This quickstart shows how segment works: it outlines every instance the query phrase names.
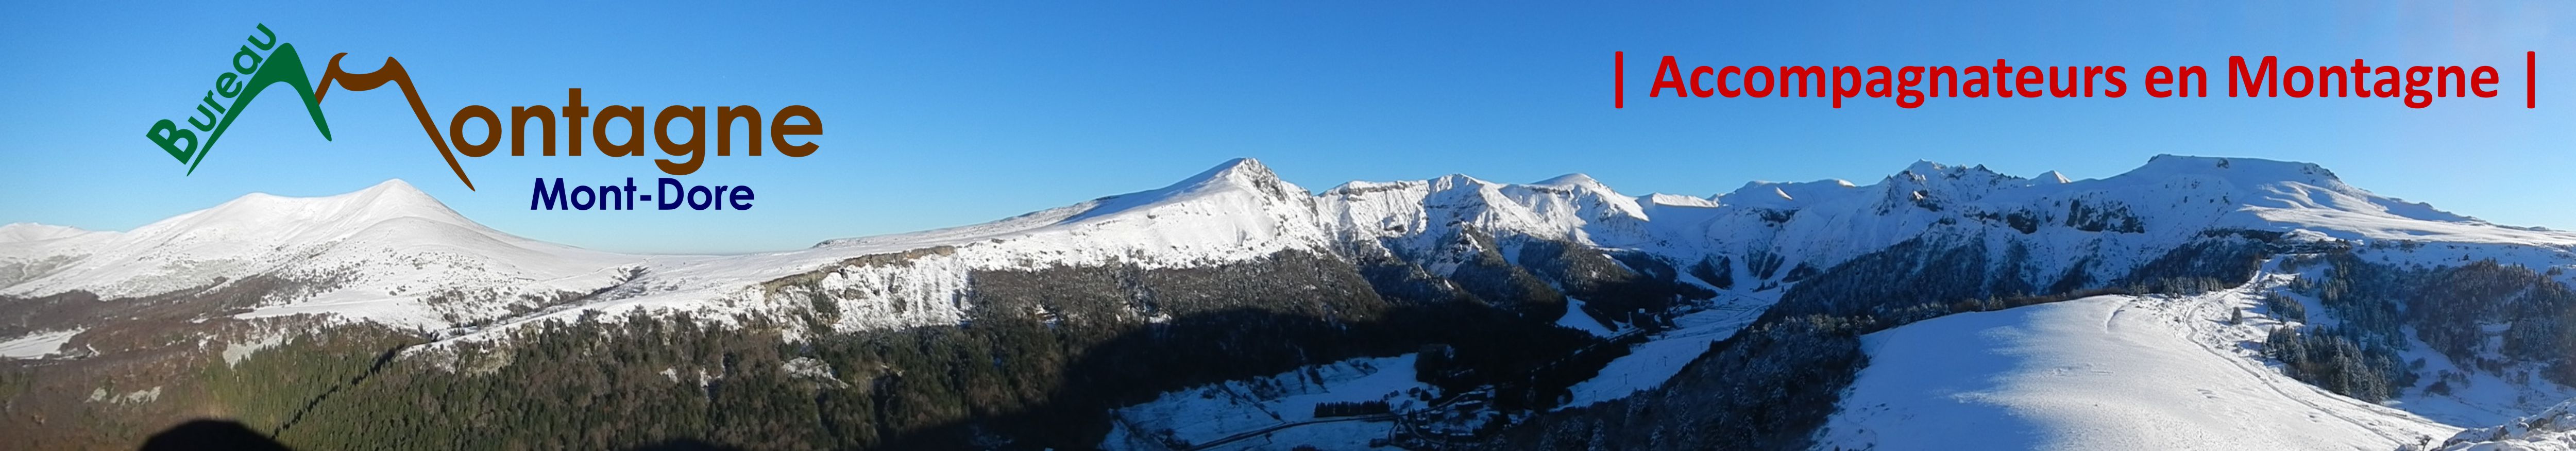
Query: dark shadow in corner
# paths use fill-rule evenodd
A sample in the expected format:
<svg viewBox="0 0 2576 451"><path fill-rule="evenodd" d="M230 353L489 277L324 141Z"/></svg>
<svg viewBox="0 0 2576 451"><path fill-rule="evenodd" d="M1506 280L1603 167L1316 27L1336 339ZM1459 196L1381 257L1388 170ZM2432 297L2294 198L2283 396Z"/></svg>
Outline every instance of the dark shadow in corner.
<svg viewBox="0 0 2576 451"><path fill-rule="evenodd" d="M210 450L264 450L284 451L292 449L235 421L208 419L196 419L170 428L154 434L143 443L139 449L145 451Z"/></svg>

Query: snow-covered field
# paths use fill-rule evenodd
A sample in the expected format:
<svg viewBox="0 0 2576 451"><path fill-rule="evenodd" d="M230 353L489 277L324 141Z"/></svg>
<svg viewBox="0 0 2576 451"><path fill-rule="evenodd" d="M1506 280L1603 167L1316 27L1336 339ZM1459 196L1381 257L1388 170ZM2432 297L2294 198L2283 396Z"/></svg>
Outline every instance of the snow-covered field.
<svg viewBox="0 0 2576 451"><path fill-rule="evenodd" d="M1631 347L1629 354L1615 359L1603 367L1597 376L1570 387L1571 399L1557 409L1580 407L1626 397L1639 391L1655 389L1679 373L1683 367L1706 351L1711 343L1729 338L1760 316L1762 310L1777 300L1735 296L1711 308L1678 317L1675 321L1677 327L1650 337L1648 341Z"/></svg>
<svg viewBox="0 0 2576 451"><path fill-rule="evenodd" d="M1436 394L1438 389L1416 381L1413 354L1390 357L1353 359L1295 370L1261 378L1215 384L1167 393L1153 401L1117 410L1112 432L1101 446L1108 449L1165 449L1167 439L1201 446L1239 434L1284 425L1298 425L1224 444L1212 449L1285 449L1300 445L1313 445L1322 449L1365 449L1372 438L1387 437L1394 423L1382 421L1344 421L1300 424L1314 419L1314 405L1327 402L1387 401L1398 413L1426 403L1413 395L1415 390Z"/></svg>
<svg viewBox="0 0 2576 451"><path fill-rule="evenodd" d="M2397 409L2341 397L2287 377L2257 355L2262 332L2275 323L2251 316L2241 324L2230 324L2230 311L2256 304L2250 288L2190 297L2103 296L1989 312L1949 315L1867 335L1862 340L1871 360L1841 403L1841 409L1819 433L1820 449L2383 449L2437 442L2459 430Z"/></svg>
<svg viewBox="0 0 2576 451"><path fill-rule="evenodd" d="M75 336L84 331L84 328L58 331L36 332L0 343L0 358L35 358L54 353L63 345Z"/></svg>
<svg viewBox="0 0 2576 451"><path fill-rule="evenodd" d="M1560 327L1570 328L1587 332L1599 337L1612 337L1618 335L1583 310L1584 302L1579 299L1567 298L1567 304L1566 311L1555 324Z"/></svg>

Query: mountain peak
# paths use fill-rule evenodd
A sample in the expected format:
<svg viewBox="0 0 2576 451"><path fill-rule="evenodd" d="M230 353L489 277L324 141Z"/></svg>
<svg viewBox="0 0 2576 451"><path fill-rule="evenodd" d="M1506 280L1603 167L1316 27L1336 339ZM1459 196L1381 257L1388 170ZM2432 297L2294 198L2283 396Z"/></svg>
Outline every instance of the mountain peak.
<svg viewBox="0 0 2576 451"><path fill-rule="evenodd" d="M1927 160L1919 160L1909 165L1906 171L1921 174L1932 174L1944 172L1953 167Z"/></svg>
<svg viewBox="0 0 2576 451"><path fill-rule="evenodd" d="M1959 165L1947 165L1927 160L1918 160L1898 175L1911 174L1912 178L1927 179L1936 176L1955 179L1970 178L1984 180L2019 179L1996 172L1982 165L1963 166Z"/></svg>
<svg viewBox="0 0 2576 451"><path fill-rule="evenodd" d="M335 200L346 209L372 211L390 214L439 218L460 217L442 202L401 179L389 179L369 187L352 193L320 198Z"/></svg>
<svg viewBox="0 0 2576 451"><path fill-rule="evenodd" d="M140 296L265 274L284 278L315 277L370 271L381 285L318 288L310 293L322 302L373 301L407 298L410 289L430 285L491 289L498 293L544 294L564 290L596 290L604 277L585 275L629 259L515 237L473 222L403 180L388 180L354 191L327 196L289 197L254 192L218 205L157 221L120 234L96 233L84 236L116 237L79 252L87 255L82 264L6 287L12 295L56 293L74 289L90 291L104 298Z"/></svg>
<svg viewBox="0 0 2576 451"><path fill-rule="evenodd" d="M1184 180L1183 184L1200 181L1220 179L1277 179L1276 174L1264 164L1253 158L1239 158L1227 160L1199 174Z"/></svg>
<svg viewBox="0 0 2576 451"><path fill-rule="evenodd" d="M384 181L361 190L361 192L373 192L404 193L410 195L416 195L427 196L415 187L404 180L397 178L393 178Z"/></svg>
<svg viewBox="0 0 2576 451"><path fill-rule="evenodd" d="M1193 176L1159 189L1102 198L1102 202L1090 209L1063 220L1070 222L1111 215L1163 203L1177 202L1235 191L1251 192L1270 202L1300 203L1310 201L1308 192L1279 178L1273 171L1258 161L1250 158L1234 158Z"/></svg>
<svg viewBox="0 0 2576 451"><path fill-rule="evenodd" d="M1534 185L1582 186L1602 186L1601 182L1583 173L1571 173L1532 183Z"/></svg>
<svg viewBox="0 0 2576 451"><path fill-rule="evenodd" d="M2066 176L2059 171L2052 170L2040 174L2031 180L2044 184L2060 184L2071 183L2072 179Z"/></svg>
<svg viewBox="0 0 2576 451"><path fill-rule="evenodd" d="M1233 158L1209 169L1156 191L1175 194L1209 189L1221 186L1232 186L1255 190L1279 197L1304 196L1302 189L1295 189L1282 180L1267 166L1252 158Z"/></svg>
<svg viewBox="0 0 2576 451"><path fill-rule="evenodd" d="M406 218L413 218L480 229L479 225L450 209L442 202L399 179L391 179L359 190L335 195L310 197L291 197L260 193L251 193L208 209L190 213L145 226L137 230L172 228L183 229L206 228L258 230L262 233L325 233L337 235L351 233L382 222Z"/></svg>
<svg viewBox="0 0 2576 451"><path fill-rule="evenodd" d="M2130 173L2159 174L2190 173L2207 174L2222 174L2277 180L2317 181L2340 181L2336 175L2317 164L2252 158L2188 156L2167 154L2161 154L2151 158L2149 162Z"/></svg>

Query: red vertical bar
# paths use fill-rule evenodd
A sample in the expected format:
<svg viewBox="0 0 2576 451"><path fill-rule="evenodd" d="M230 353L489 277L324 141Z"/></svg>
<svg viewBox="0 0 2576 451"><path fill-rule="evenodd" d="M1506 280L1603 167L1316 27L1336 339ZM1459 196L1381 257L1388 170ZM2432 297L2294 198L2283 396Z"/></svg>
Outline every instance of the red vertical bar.
<svg viewBox="0 0 2576 451"><path fill-rule="evenodd" d="M2532 109L2536 108L2536 51L2526 51L2526 109Z"/></svg>
<svg viewBox="0 0 2576 451"><path fill-rule="evenodd" d="M1614 52L1614 108L1624 108L1624 51Z"/></svg>

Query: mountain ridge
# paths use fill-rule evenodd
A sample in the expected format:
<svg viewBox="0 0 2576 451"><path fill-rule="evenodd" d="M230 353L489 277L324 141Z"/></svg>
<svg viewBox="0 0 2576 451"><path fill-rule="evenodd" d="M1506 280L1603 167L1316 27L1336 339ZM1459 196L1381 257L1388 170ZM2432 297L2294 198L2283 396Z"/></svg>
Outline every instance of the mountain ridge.
<svg viewBox="0 0 2576 451"><path fill-rule="evenodd" d="M590 251L517 237L476 224L399 179L333 197L291 198L257 193L121 233L109 249L36 250L26 243L0 243L0 262L56 259L49 273L9 283L1 292L32 296L81 289L107 296L138 296L284 268L241 261L295 259L286 243L360 243L366 252L433 253L446 249L507 253L509 259L567 262L532 276L486 273L523 281L591 277L551 288L578 293L625 283L601 276L628 265L670 285L708 284L703 281L672 281L669 274L718 265L768 269L712 279L735 288L854 256L947 246L977 249L1005 242L1021 243L985 261L1006 266L1134 261L1186 265L1250 258L1283 249L1326 250L1360 242L1447 272L1456 258L1425 255L1459 232L1639 250L1683 261L1751 253L1793 256L1785 265L1821 267L1916 236L1984 233L1955 224L1964 221L2030 223L2048 247L2136 246L2140 239L2100 234L2103 230L2169 235L2148 241L2172 241L2211 227L2316 231L2341 239L2406 239L2430 235L2493 243L2576 245L2576 234L2500 226L2349 187L2319 165L2258 159L2158 155L2137 169L2109 177L2060 183L2062 174L2027 180L1982 168L1920 161L1869 186L1834 180L1794 183L1753 182L1701 202L1664 194L1624 195L1579 172L1528 184L1497 183L1457 174L1417 181L1351 182L1310 195L1251 158L1233 159L1162 188L1112 196L987 223L899 234L827 240L810 249L729 256L653 257ZM161 261L157 266L233 266L178 275L141 273L126 261ZM700 297L739 296L727 290L681 290ZM332 245L294 249L309 255L331 255ZM59 264L73 254L89 264ZM2060 224L2079 230L2049 233Z"/></svg>

